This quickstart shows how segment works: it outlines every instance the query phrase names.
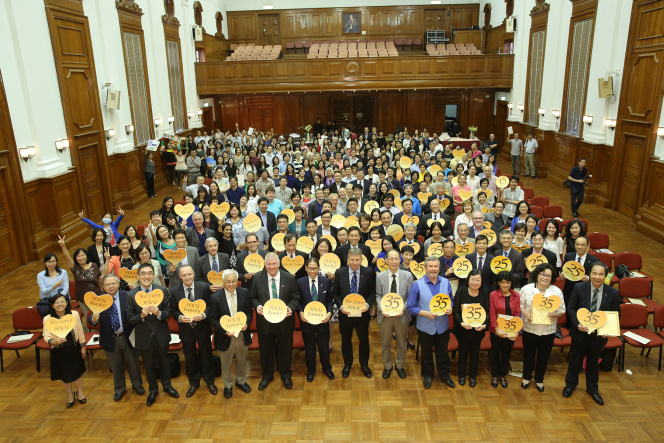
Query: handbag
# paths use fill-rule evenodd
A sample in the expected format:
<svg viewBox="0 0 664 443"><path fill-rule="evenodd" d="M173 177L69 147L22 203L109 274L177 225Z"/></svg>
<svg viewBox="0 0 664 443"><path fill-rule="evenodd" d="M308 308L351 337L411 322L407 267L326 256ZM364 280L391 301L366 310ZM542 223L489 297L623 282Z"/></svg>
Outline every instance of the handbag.
<svg viewBox="0 0 664 443"><path fill-rule="evenodd" d="M563 187L567 188L571 188L571 183L569 179L563 182Z"/></svg>
<svg viewBox="0 0 664 443"><path fill-rule="evenodd" d="M626 265L623 264L619 265L615 268L615 275L620 279L626 278L635 276L629 270Z"/></svg>

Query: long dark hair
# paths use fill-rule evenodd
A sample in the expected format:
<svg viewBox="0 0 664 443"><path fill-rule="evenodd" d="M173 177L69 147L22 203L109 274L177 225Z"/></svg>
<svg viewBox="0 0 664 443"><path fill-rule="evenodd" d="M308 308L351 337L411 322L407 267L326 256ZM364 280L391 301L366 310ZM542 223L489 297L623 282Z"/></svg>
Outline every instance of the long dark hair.
<svg viewBox="0 0 664 443"><path fill-rule="evenodd" d="M53 318L57 318L56 312L52 305L53 305L59 297L64 297L67 302L65 309L65 315L72 314L71 306L71 302L69 297L64 293L58 293L48 298L49 310L49 315Z"/></svg>
<svg viewBox="0 0 664 443"><path fill-rule="evenodd" d="M320 259L320 255L318 251L318 246L322 243L327 243L328 247L328 253L333 253L333 249L330 241L326 238L319 238L312 252L311 251L311 256Z"/></svg>
<svg viewBox="0 0 664 443"><path fill-rule="evenodd" d="M123 235L118 238L117 243L118 248L119 250L119 245L122 241L126 240L130 243L130 247L128 251L129 256L133 259L132 260L136 261L136 257L134 248L132 243L128 236L124 235ZM121 251L119 255L121 258Z"/></svg>
<svg viewBox="0 0 664 443"><path fill-rule="evenodd" d="M55 270L59 275L61 271L61 270L58 266L57 262L58 262L57 256L53 253L48 253L44 258L44 264L49 261L53 258L55 258L56 262ZM49 271L45 264L45 272L44 274L47 278L49 275Z"/></svg>
<svg viewBox="0 0 664 443"><path fill-rule="evenodd" d="M86 257L86 264L90 263L88 254L86 249L82 248L77 248L73 255L74 261L76 263L78 263L77 258L80 253L83 253Z"/></svg>
<svg viewBox="0 0 664 443"><path fill-rule="evenodd" d="M173 197L171 196L166 196L163 201L161 210L163 214L165 214L169 213L169 209L166 207L165 203L169 200L173 200L173 205L171 208L170 212L173 212L175 204L175 201Z"/></svg>

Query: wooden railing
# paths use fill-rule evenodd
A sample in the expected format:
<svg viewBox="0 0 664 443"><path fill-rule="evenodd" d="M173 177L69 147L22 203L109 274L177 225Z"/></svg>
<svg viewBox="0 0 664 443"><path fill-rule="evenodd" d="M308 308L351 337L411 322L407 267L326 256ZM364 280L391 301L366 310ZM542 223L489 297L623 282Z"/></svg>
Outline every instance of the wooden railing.
<svg viewBox="0 0 664 443"><path fill-rule="evenodd" d="M379 89L387 90L404 89L465 88L510 88L512 84L514 55L463 55L434 57L428 56L407 56L375 58L313 59L284 59L268 61L232 61L196 63L197 89L199 95L216 94L264 92L306 92Z"/></svg>

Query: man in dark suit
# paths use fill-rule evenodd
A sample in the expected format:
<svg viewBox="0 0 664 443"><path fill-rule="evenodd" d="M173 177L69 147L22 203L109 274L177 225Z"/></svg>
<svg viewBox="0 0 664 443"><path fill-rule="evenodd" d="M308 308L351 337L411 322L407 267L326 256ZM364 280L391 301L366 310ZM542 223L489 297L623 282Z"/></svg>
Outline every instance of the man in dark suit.
<svg viewBox="0 0 664 443"><path fill-rule="evenodd" d="M509 220L508 216L503 213L504 207L504 203L501 201L497 201L494 206L494 213L488 213L484 215L485 220L490 222L492 227L491 228L494 232L498 233L504 229L510 229Z"/></svg>
<svg viewBox="0 0 664 443"><path fill-rule="evenodd" d="M272 244L272 240L275 235L280 233L285 235L288 234L288 216L285 214L279 214L277 217L277 222L278 230L269 233L269 252L275 252L278 254L284 251L282 250L275 250Z"/></svg>
<svg viewBox="0 0 664 443"><path fill-rule="evenodd" d="M330 336L329 321L333 313L334 303L332 295L332 283L328 278L319 274L319 261L314 256L305 263L306 275L297 280L300 296L298 310L301 321L301 329L305 347L305 354L307 369L307 382L313 382L316 370L316 348L317 346L321 365L324 373L331 380L335 379L330 360L328 347ZM304 315L304 310L309 302L318 301L326 307L327 313L324 319L317 325L311 324Z"/></svg>
<svg viewBox="0 0 664 443"><path fill-rule="evenodd" d="M338 194L338 190L341 188L345 188L345 184L342 180L342 175L341 171L335 171L334 174L334 182L332 182L329 186L330 194Z"/></svg>
<svg viewBox="0 0 664 443"><path fill-rule="evenodd" d="M251 233L246 236L247 249L238 255L236 262L236 266L238 273L238 281L242 282L242 287L251 292L252 283L254 274L247 271L244 264L246 259L249 254L258 254L264 259L268 252L261 247L260 249L257 234Z"/></svg>
<svg viewBox="0 0 664 443"><path fill-rule="evenodd" d="M419 223L419 216L412 211L413 207L413 203L411 199L405 198L402 202L402 206L403 210L395 215L393 219L393 223L404 228L404 224L401 219L405 216L409 217L407 218L416 217L417 219L417 223Z"/></svg>
<svg viewBox="0 0 664 443"><path fill-rule="evenodd" d="M355 187L359 185L360 193L360 197L364 195L369 193L369 188L371 184L371 180L365 178L365 173L364 169L358 168L356 173L357 179L352 181L351 183L353 186L353 190L355 193Z"/></svg>
<svg viewBox="0 0 664 443"><path fill-rule="evenodd" d="M219 273L223 272L223 270L231 268L230 257L224 253L218 253L218 241L213 237L206 240L205 246L208 253L197 260L196 273L195 280L198 282L203 282L211 286L207 276L210 271L214 271ZM217 288L210 288L211 292L216 292Z"/></svg>
<svg viewBox="0 0 664 443"><path fill-rule="evenodd" d="M334 253L340 258L341 267L347 266L348 252L351 248L359 248L361 251L363 256L370 262L373 260L373 256L369 247L359 242L362 240L361 230L356 226L351 226L348 230L348 244L338 247Z"/></svg>
<svg viewBox="0 0 664 443"><path fill-rule="evenodd" d="M259 211L255 214L261 219L262 226L265 227L268 233L272 232L277 230L277 226L276 217L271 211L268 211L268 206L269 202L267 198L261 197L258 201L258 207Z"/></svg>
<svg viewBox="0 0 664 443"><path fill-rule="evenodd" d="M555 269L557 269L557 264L558 258L555 252L544 249L544 233L535 230L531 236L531 240L534 247L524 250L522 254L525 262L525 260L533 254L541 254L545 257L547 262ZM524 268L524 275L522 281L522 286L525 286L529 272Z"/></svg>
<svg viewBox="0 0 664 443"><path fill-rule="evenodd" d="M352 197L348 199L346 207L347 211L346 212L342 214L345 218L352 216L359 218L363 213L359 207L359 205L358 200L354 197Z"/></svg>
<svg viewBox="0 0 664 443"><path fill-rule="evenodd" d="M484 221L484 214L480 211L474 211L471 215L472 220L472 224L469 228L469 237L474 239L481 234L479 233L485 228L481 225Z"/></svg>
<svg viewBox="0 0 664 443"><path fill-rule="evenodd" d="M308 205L308 219L315 219L321 215L322 209L322 204L324 201L324 193L322 189L317 189L315 193L315 200L310 201Z"/></svg>
<svg viewBox="0 0 664 443"><path fill-rule="evenodd" d="M413 223L406 223L404 227L404 236L398 243L398 247L400 251L403 248L404 244L410 245L414 250L417 249L417 251L414 255L413 259L420 264L424 259L424 248L423 243L416 239L415 237L417 230L417 226Z"/></svg>
<svg viewBox="0 0 664 443"><path fill-rule="evenodd" d="M591 312L602 311L616 311L620 314L620 298L617 290L603 283L609 269L600 261L593 261L590 266L590 280L576 285L572 293L569 304L566 305L567 315L571 320L570 335L572 339L571 350L572 354L565 379L566 386L563 390L563 397L569 398L578 384L578 377L583 368L583 360L587 357L585 370L586 390L597 404L603 406L604 402L598 391L599 369L599 358L608 340L607 335L599 335L596 330L590 333L588 327L581 325L577 316L578 309L584 308Z"/></svg>
<svg viewBox="0 0 664 443"><path fill-rule="evenodd" d="M277 255L282 263L280 267L283 271L289 272L283 266L283 258L288 257L294 259L300 255L303 259L303 265L298 269L294 275L297 280L306 276L306 270L304 265L309 255L296 250L297 244L297 236L292 233L288 233L284 238L284 243L286 250Z"/></svg>
<svg viewBox="0 0 664 443"><path fill-rule="evenodd" d="M589 275L592 267L592 263L599 260L597 258L587 253L589 245L588 237L580 236L575 241L575 248L576 252L568 252L565 256L563 262L563 266L570 261L575 261L581 264L585 271L585 276L578 282L567 279L565 279L563 290L565 305L567 306L568 304L575 286L583 282L589 281ZM569 316L567 319L567 326L571 325Z"/></svg>
<svg viewBox="0 0 664 443"><path fill-rule="evenodd" d="M429 220L438 221L443 224L443 228L442 237L449 237L453 235L453 231L451 221L449 216L440 210L440 200L435 199L430 201L429 206L429 213L423 215L418 226L418 230L417 235L421 235L427 238L430 236L430 227Z"/></svg>
<svg viewBox="0 0 664 443"><path fill-rule="evenodd" d="M200 386L201 375L211 394L216 395L218 391L214 383L215 379L212 363L212 347L210 338L212 334L210 322L207 318L209 311L211 292L208 284L201 282L194 282L194 272L192 266L183 266L180 270L181 284L171 288L171 307L174 319L178 321L179 327L179 334L183 347L186 363L187 374L190 386L186 394L187 398L191 397ZM180 301L185 298L192 302L203 300L207 307L203 314L191 317L181 312L179 306Z"/></svg>
<svg viewBox="0 0 664 443"><path fill-rule="evenodd" d="M200 256L196 248L187 245L187 239L185 229L175 229L173 232L173 238L175 241L177 249L185 249L187 253L185 260L181 261L176 266L166 260L166 274L169 278L169 287L174 287L181 283L179 276L179 270L181 266L188 265L192 266L196 272Z"/></svg>
<svg viewBox="0 0 664 443"><path fill-rule="evenodd" d="M249 346L252 341L251 334L247 330L253 319L253 310L251 306L249 290L237 286L238 280L237 272L231 269L226 269L222 275L224 283L222 287L211 296L209 311L209 319L215 331L214 341L215 347L219 353L222 369L222 380L224 384L224 398L232 398L233 377L232 372L232 362L234 357L236 362L235 369L235 385L245 393L251 392L251 388L246 382L246 375L247 367L246 360ZM219 320L224 316L232 317L242 311L246 316L246 322L243 328L236 337L222 328Z"/></svg>
<svg viewBox="0 0 664 443"><path fill-rule="evenodd" d="M131 344L129 338L135 326L128 322L126 297L128 293L119 290L119 279L112 273L103 277L102 284L104 291L113 298L113 306L98 314L89 311L90 324L94 326L100 323L99 332L99 344L105 352L114 380L114 401L121 401L126 387L124 365L127 364L129 374L133 389L139 395L143 395L145 391L139 365L138 352Z"/></svg>
<svg viewBox="0 0 664 443"><path fill-rule="evenodd" d="M353 197L357 200L358 204L358 210L361 212L365 212L365 204L370 200L364 197L364 195L368 194L369 190L370 182L368 186L365 188L357 184L353 184ZM369 182L371 181L367 180L365 181Z"/></svg>
<svg viewBox="0 0 664 443"><path fill-rule="evenodd" d="M215 238L215 231L207 228L203 225L204 219L202 212L196 212L191 216L194 227L186 227L185 229L187 241L187 244L197 250L200 256L205 255L206 251L205 242L206 238Z"/></svg>
<svg viewBox="0 0 664 443"><path fill-rule="evenodd" d="M138 269L139 285L129 292L126 297L127 307L127 315L129 322L134 326L135 342L134 346L139 352L144 364L150 392L147 398L147 406L153 405L159 392L154 361L154 356L158 359L161 384L165 392L174 398L179 398L179 393L171 385L169 365L167 357L171 337L167 320L171 315L170 308L170 294L167 288L152 283L154 276L154 269L151 263L142 263ZM154 290L162 290L163 298L159 305L142 308L137 303L135 299L136 294L142 291L149 294Z"/></svg>
<svg viewBox="0 0 664 443"><path fill-rule="evenodd" d="M524 258L521 253L512 248L512 244L514 235L510 230L504 230L499 233L499 241L490 249L493 256L503 256L508 258L512 264L512 268L511 272L514 277L515 283L515 287L521 287L524 276L526 271Z"/></svg>
<svg viewBox="0 0 664 443"><path fill-rule="evenodd" d="M328 210L323 210L323 212L321 215L321 220L322 224L317 227L316 234L318 238L325 235L330 235L336 239L337 233L337 228L330 225L332 217L332 213Z"/></svg>
<svg viewBox="0 0 664 443"><path fill-rule="evenodd" d="M439 257L440 266L439 271L439 275L449 280L454 292L455 293L459 283L459 278L454 273L452 268L455 262L459 257L455 253L455 244L453 240L445 239L442 244L443 246L443 255Z"/></svg>
<svg viewBox="0 0 664 443"><path fill-rule="evenodd" d="M432 201L437 200L440 202L446 199L448 200L448 205L443 212L451 216L455 213L455 210L452 198L444 193L445 191L445 187L442 183L437 186L437 193L429 197L428 201L422 208L422 213L427 214L431 212L430 206Z"/></svg>
<svg viewBox="0 0 664 443"><path fill-rule="evenodd" d="M353 362L352 337L354 328L359 340L359 360L364 375L368 378L372 378L372 373L369 367L370 352L369 329L370 316L368 310L375 299L375 282L376 274L370 269L361 266L362 252L359 248L350 248L347 257L348 266L336 270L333 288L333 294L335 302L339 308L339 327L342 337L342 353L344 361L344 367L341 374L345 379L349 376ZM343 307L343 301L347 294L361 294L367 304L360 317L349 317L349 312Z"/></svg>
<svg viewBox="0 0 664 443"><path fill-rule="evenodd" d="M491 292L493 288L492 287L493 281L495 277L490 267L491 261L494 257L487 252L488 244L488 238L482 234L475 239L475 243L476 251L470 254L466 255L466 258L472 263L472 269L478 269L481 271L482 281L482 287ZM463 279L460 279L459 286L467 286L467 278Z"/></svg>
<svg viewBox="0 0 664 443"><path fill-rule="evenodd" d="M257 320L257 326L262 373L262 378L257 389L265 390L274 377L275 361L275 341L278 354L277 368L280 373L285 389L292 389L292 355L293 333L295 324L293 313L298 307L300 295L295 278L289 273L279 269L280 261L276 253L268 253L265 258L265 269L254 276L256 282L252 286L250 296L252 304L258 315ZM268 322L263 315L263 306L268 300L278 298L287 305L287 316L282 322L275 324Z"/></svg>

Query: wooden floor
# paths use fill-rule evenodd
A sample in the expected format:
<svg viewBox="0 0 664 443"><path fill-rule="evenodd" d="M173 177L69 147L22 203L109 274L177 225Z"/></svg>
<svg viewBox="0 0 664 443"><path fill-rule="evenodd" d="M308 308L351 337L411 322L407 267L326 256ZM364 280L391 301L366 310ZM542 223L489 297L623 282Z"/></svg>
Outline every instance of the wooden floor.
<svg viewBox="0 0 664 443"><path fill-rule="evenodd" d="M36 373L34 350L23 351L19 360L14 353L5 352L5 372L0 375L0 441L155 441L174 442L187 440L228 442L333 441L453 441L656 441L664 439L664 373L657 371L657 350L648 359L631 350L627 352L626 367L631 373L601 373L599 387L607 406L597 406L585 392L583 375L579 388L569 400L561 395L568 363L567 353L553 352L546 375L544 393L519 388L519 378L508 377L509 389L491 388L488 355L481 353L478 387L449 389L437 379L430 390L424 390L414 352L409 350L405 367L408 377L402 381L394 372L387 382L381 378L382 366L379 331L376 322L371 323L371 344L374 378L364 378L356 362L348 379L341 378L342 361L338 328L334 335L334 348L331 357L337 379L329 382L319 369L315 382L307 384L304 351L293 351L294 388L286 391L276 379L265 392L257 390L261 372L258 351L250 352L249 383L254 391L247 395L235 389L233 398L227 401L222 394L223 383L218 379L219 395L213 396L201 389L190 400L184 397L188 384L184 371L172 382L182 397L174 400L161 392L152 408L145 407L146 396L137 396L131 389L118 404L113 401L113 382L102 350L88 360L84 383L88 404L65 408L66 395L60 382L50 382L48 353L42 351L42 373ZM655 300L664 304L664 246L635 231L628 217L590 205L583 205L580 212L590 223L590 230L609 233L613 251L638 251L644 256L644 270L655 276ZM40 262L33 262L0 279L4 294L0 300L0 331L3 336L11 331L11 314L14 309L36 303L38 294L35 275L44 267ZM525 179L525 185L535 188L536 195L549 195L552 204L563 204L565 219L570 217L568 193L542 179ZM158 208L164 195L175 190L171 186L137 210L129 211L123 225L145 223L150 210ZM456 381L457 363L453 359L451 374ZM522 360L522 352L513 352L512 360Z"/></svg>

